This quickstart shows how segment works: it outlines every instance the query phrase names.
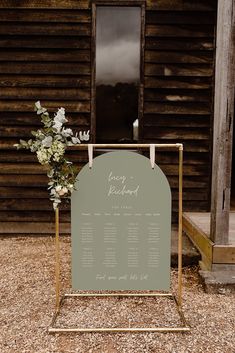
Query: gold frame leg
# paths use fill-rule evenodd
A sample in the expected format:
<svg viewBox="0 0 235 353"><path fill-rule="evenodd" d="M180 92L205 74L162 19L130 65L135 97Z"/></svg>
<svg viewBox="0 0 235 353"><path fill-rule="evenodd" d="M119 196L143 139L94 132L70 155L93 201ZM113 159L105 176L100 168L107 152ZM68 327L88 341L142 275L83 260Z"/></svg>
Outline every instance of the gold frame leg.
<svg viewBox="0 0 235 353"><path fill-rule="evenodd" d="M55 211L55 247L56 251L55 256L56 260L55 273L55 277L56 295L56 311L60 310L59 309L60 303L60 248L59 229L59 208L57 207Z"/></svg>
<svg viewBox="0 0 235 353"><path fill-rule="evenodd" d="M182 207L182 203L183 183L183 147L182 144L179 148L179 190L178 219L178 304L181 309L182 306L182 212L183 214Z"/></svg>

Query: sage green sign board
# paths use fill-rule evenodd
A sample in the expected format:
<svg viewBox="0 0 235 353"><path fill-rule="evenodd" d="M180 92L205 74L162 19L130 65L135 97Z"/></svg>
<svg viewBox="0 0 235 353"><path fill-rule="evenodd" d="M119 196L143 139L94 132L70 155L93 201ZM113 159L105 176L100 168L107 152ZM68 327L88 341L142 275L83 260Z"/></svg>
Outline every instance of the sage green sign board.
<svg viewBox="0 0 235 353"><path fill-rule="evenodd" d="M72 286L74 290L169 290L170 284L170 250L171 228L171 191L166 177L157 165L152 169L149 159L137 153L125 151L118 151L104 154L94 159L92 169L87 165L81 170L77 177L76 188L72 195L72 207L71 211L72 223Z"/></svg>

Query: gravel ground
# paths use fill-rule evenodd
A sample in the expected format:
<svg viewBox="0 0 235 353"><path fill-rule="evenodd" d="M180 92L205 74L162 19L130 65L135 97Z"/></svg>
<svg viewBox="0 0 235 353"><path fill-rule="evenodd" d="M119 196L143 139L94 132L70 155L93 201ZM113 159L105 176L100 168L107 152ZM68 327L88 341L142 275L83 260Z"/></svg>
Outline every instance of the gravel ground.
<svg viewBox="0 0 235 353"><path fill-rule="evenodd" d="M185 268L183 275L184 290L183 297L183 304L185 316L192 329L190 333L109 333L58 334L54 335L46 333L51 321L54 308L54 239L43 238L7 238L1 239L0 254L1 278L0 285L0 353L75 353L159 353L206 353L235 353L235 297L231 294L226 296L222 294L217 295L204 293L197 274L197 268ZM143 298L121 299L86 299L82 302L78 299L68 299L62 310L56 326L72 324L87 326L91 325L101 326L105 319L107 327L113 324L126 325L165 325L172 326L180 324L173 303L166 299ZM63 273L62 274L63 288L70 288L70 243L68 238L63 238L61 242L62 262ZM172 278L173 288L176 284L176 272L172 269Z"/></svg>

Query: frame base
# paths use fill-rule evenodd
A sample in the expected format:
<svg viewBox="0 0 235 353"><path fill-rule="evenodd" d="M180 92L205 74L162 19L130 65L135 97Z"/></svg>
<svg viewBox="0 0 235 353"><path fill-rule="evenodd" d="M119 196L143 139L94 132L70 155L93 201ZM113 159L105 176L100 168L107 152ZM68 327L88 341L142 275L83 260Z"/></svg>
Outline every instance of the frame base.
<svg viewBox="0 0 235 353"><path fill-rule="evenodd" d="M97 293L88 294L72 293L70 294L64 294L61 299L58 307L54 314L51 325L48 329L49 333L69 333L75 332L79 333L94 332L107 332L111 333L120 332L189 332L190 328L185 319L180 305L179 304L174 294L168 293L113 293ZM176 327L105 327L95 328L87 327L89 328L69 327L55 327L56 321L65 300L72 297L77 297L81 298L92 297L106 297L104 298L111 297L166 297L170 298L174 301L176 305L177 311L181 320L182 326Z"/></svg>

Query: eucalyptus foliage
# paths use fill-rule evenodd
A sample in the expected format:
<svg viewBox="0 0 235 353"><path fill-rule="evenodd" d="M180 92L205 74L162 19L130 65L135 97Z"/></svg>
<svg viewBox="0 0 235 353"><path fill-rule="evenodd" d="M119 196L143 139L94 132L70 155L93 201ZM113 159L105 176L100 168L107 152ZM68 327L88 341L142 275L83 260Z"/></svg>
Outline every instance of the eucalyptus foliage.
<svg viewBox="0 0 235 353"><path fill-rule="evenodd" d="M33 137L27 141L21 139L19 144L13 145L18 149L27 149L36 154L38 160L40 164L47 166L47 175L49 179L48 188L50 191L50 199L53 203L54 210L56 209L61 202L61 198L68 198L74 189L75 179L77 174L76 169L70 161L65 156L65 152L67 147L76 145L81 143L81 141L89 141L89 131L85 132L73 133L72 129L62 126L68 121L65 115L65 109L60 107L52 119L46 108L42 107L39 101L35 103L35 110L40 117L43 124L42 128L35 131L30 131Z"/></svg>

